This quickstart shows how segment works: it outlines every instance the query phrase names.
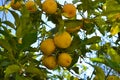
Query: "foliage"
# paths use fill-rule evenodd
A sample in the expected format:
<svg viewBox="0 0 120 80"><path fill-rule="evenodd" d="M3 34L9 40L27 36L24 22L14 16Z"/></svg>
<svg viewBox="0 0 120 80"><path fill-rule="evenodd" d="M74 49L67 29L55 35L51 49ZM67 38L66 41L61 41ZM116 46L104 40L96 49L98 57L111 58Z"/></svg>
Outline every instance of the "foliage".
<svg viewBox="0 0 120 80"><path fill-rule="evenodd" d="M68 80L78 80L76 79L83 80L83 79L92 80L96 74L97 77L98 75L98 80L102 80L106 79L109 75L113 75L120 76L120 1L118 0L73 0L72 2L75 6L77 10L77 11L76 15L71 18L67 17L64 17L64 15L62 9L64 4L60 4L59 1L56 0L57 6L57 11L53 13L48 13L44 12L42 5L43 1L41 0L32 0L34 1L37 8L34 12L30 12L26 7L24 3L29 0L15 0L15 4L18 1L23 1L22 7L19 9L15 10L11 7L10 2L12 1L8 0L3 0L1 1L2 5L0 7L0 80L48 80L46 79L57 80L55 79L64 80L65 78ZM57 32L58 33L60 34L67 30L66 29L72 28L74 29L79 26L81 26L75 30L77 31L71 32L69 33L72 38L72 41L69 47L62 49L64 48L56 48L52 55L53 55L57 58L60 54L58 53L62 53L67 52L72 57L72 61L69 67L63 67L59 65L58 65L56 69L52 70L49 69L43 65L42 60L43 53L40 49L40 46L41 42L48 38L53 38ZM92 72L89 77L87 73L86 71L88 70L91 69ZM85 73L88 77L82 77ZM51 26L48 22L52 22ZM64 3L67 4L67 2Z"/></svg>

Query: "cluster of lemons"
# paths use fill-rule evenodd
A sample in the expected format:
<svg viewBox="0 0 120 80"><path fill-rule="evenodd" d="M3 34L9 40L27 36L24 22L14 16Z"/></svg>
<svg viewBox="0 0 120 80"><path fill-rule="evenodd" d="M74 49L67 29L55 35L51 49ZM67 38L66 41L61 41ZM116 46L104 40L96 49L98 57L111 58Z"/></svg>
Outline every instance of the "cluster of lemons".
<svg viewBox="0 0 120 80"><path fill-rule="evenodd" d="M72 30L73 33L76 29L77 30L81 28L79 27L75 28L74 30L72 29L70 29L63 32L61 33L56 33L54 36L54 38L50 38L46 39L45 40L41 42L40 46L40 50L41 50L43 54L43 58L42 61L43 65L47 67L49 69L54 69L59 65L63 67L67 67L70 66L71 62L72 62L72 58L69 53L65 52L61 52L56 55L57 54L53 54L57 52L54 52L59 49L63 49L67 48L71 45L72 39L71 35L68 33L69 32L71 31ZM26 9L31 12L34 13L32 12L36 12L38 7L37 8L37 3L32 0L29 0L25 2L25 4L23 4L22 0L20 2L20 0L16 2L14 1L16 0L11 0L11 6L14 10L18 10L24 5L25 5ZM45 0L45 1L41 3L41 10L47 14L56 14L59 9L58 6L57 2L54 0ZM67 18L71 18L76 16L76 6L75 8L74 4L68 3L66 4L65 4L62 6L61 13L62 11L61 15L65 16ZM69 31L67 32L65 32L67 31Z"/></svg>
<svg viewBox="0 0 120 80"><path fill-rule="evenodd" d="M56 13L58 9L57 2L54 0L45 0L41 5L42 10L48 14L55 14ZM76 7L72 4L66 4L63 6L62 13L65 17L71 18L75 16L76 14ZM25 5L27 9L31 12L33 12L37 11L37 3L32 0L29 0L25 2ZM15 2L15 0L11 0L11 7L15 10L19 10L24 4L22 0L18 0L20 1Z"/></svg>
<svg viewBox="0 0 120 80"><path fill-rule="evenodd" d="M32 12L36 12L37 11L37 7L35 2L31 0L30 0L26 2L25 5L28 11ZM14 10L18 10L24 5L23 2L24 1L19 1L15 2L15 0L11 0L11 6Z"/></svg>
<svg viewBox="0 0 120 80"><path fill-rule="evenodd" d="M43 65L47 67L49 69L54 69L59 65L63 67L67 67L70 66L70 65L72 61L72 57L68 54L70 53L65 52L61 52L56 55L55 53L54 55L56 48L57 50L61 48L62 49L68 48L70 45L72 41L71 35L67 32L65 31L61 33L56 33L53 38L54 39L50 38L49 38L41 42L40 49L43 53L44 56L43 57L42 61Z"/></svg>

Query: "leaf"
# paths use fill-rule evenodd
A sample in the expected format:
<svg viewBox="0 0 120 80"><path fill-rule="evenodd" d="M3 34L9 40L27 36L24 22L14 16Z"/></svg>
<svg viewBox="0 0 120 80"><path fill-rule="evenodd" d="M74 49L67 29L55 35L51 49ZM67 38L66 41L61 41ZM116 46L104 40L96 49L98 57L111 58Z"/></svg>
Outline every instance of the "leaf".
<svg viewBox="0 0 120 80"><path fill-rule="evenodd" d="M77 45L81 43L81 40L78 34L75 34L72 41L71 46L67 48L67 51L71 53L72 52L74 52L74 50L80 48L80 45Z"/></svg>
<svg viewBox="0 0 120 80"><path fill-rule="evenodd" d="M35 76L39 77L39 79L44 79L46 76L45 72L44 72L41 70L37 68L30 66L31 67L27 67L26 72L29 73L30 73Z"/></svg>
<svg viewBox="0 0 120 80"><path fill-rule="evenodd" d="M18 14L16 12L9 9L10 13L11 13L15 20L15 23L16 27L20 24L19 21L20 23L20 18Z"/></svg>
<svg viewBox="0 0 120 80"><path fill-rule="evenodd" d="M27 77L28 78L18 75L17 73L15 79L18 80L33 80L31 78Z"/></svg>
<svg viewBox="0 0 120 80"><path fill-rule="evenodd" d="M20 71L20 67L18 65L14 64L12 65L10 65L6 68L5 73L5 78L7 78L12 74L16 72L16 73Z"/></svg>
<svg viewBox="0 0 120 80"><path fill-rule="evenodd" d="M119 33L117 32L120 32L120 24L114 24L111 28L110 32L113 37L115 35Z"/></svg>
<svg viewBox="0 0 120 80"><path fill-rule="evenodd" d="M86 40L86 44L92 44L97 43L101 41L101 38L98 36L94 36Z"/></svg>
<svg viewBox="0 0 120 80"><path fill-rule="evenodd" d="M105 64L113 69L118 72L120 72L120 64L117 63L111 60L106 58L105 60Z"/></svg>
<svg viewBox="0 0 120 80"><path fill-rule="evenodd" d="M117 52L117 50L116 52L113 48L109 47L107 50L107 54L110 56L112 61L118 63L120 63L120 56Z"/></svg>
<svg viewBox="0 0 120 80"><path fill-rule="evenodd" d="M3 23L14 29L15 29L15 28L14 24L9 21L4 21L1 23Z"/></svg>
<svg viewBox="0 0 120 80"><path fill-rule="evenodd" d="M64 20L64 25L67 27L74 27L72 28L76 27L81 26L83 25L83 21L81 20Z"/></svg>
<svg viewBox="0 0 120 80"><path fill-rule="evenodd" d="M0 39L0 46L1 46L10 52L12 52L12 49L10 45L6 40L2 39Z"/></svg>
<svg viewBox="0 0 120 80"><path fill-rule="evenodd" d="M93 62L104 63L106 61L104 59L100 58L91 58L89 59Z"/></svg>
<svg viewBox="0 0 120 80"><path fill-rule="evenodd" d="M93 43L90 47L90 49L95 50L100 50L100 45L96 43L94 45Z"/></svg>
<svg viewBox="0 0 120 80"><path fill-rule="evenodd" d="M102 68L97 66L94 66L96 75L98 78L98 80L105 80L105 74Z"/></svg>
<svg viewBox="0 0 120 80"><path fill-rule="evenodd" d="M118 2L114 0L107 0L105 4L103 5L104 13L104 14L108 15L107 14L119 13L120 11L120 6Z"/></svg>
<svg viewBox="0 0 120 80"><path fill-rule="evenodd" d="M32 32L30 33L25 35L22 39L22 47L25 48L29 47L29 46L35 42L36 42L37 38L37 32Z"/></svg>
<svg viewBox="0 0 120 80"><path fill-rule="evenodd" d="M77 74L79 74L79 68L77 67L73 67L72 70Z"/></svg>

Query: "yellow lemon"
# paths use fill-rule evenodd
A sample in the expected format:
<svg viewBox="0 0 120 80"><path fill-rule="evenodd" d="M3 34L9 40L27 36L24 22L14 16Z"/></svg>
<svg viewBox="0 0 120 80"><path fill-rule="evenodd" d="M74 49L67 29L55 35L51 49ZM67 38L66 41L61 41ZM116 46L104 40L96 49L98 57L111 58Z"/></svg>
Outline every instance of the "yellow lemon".
<svg viewBox="0 0 120 80"><path fill-rule="evenodd" d="M37 11L37 7L34 1L27 1L25 5L28 11L32 12L36 12Z"/></svg>
<svg viewBox="0 0 120 80"><path fill-rule="evenodd" d="M63 67L67 67L70 66L70 65L72 61L72 60L71 56L67 53L61 53L58 57L58 64Z"/></svg>
<svg viewBox="0 0 120 80"><path fill-rule="evenodd" d="M53 39L48 38L48 39L45 40L41 42L40 49L43 53L45 55L50 55L54 52L56 47L55 46Z"/></svg>
<svg viewBox="0 0 120 80"><path fill-rule="evenodd" d="M49 69L55 69L57 66L56 58L53 56L44 56L42 61L43 65L47 67Z"/></svg>
<svg viewBox="0 0 120 80"><path fill-rule="evenodd" d="M106 80L120 80L120 78L119 77L114 75L109 75L111 76L108 76Z"/></svg>
<svg viewBox="0 0 120 80"><path fill-rule="evenodd" d="M22 2L20 1L15 2L15 0L11 0L11 4L10 4L13 9L18 10L22 7Z"/></svg>
<svg viewBox="0 0 120 80"><path fill-rule="evenodd" d="M65 48L69 47L72 41L71 36L68 32L64 31L63 33L56 33L54 37L54 42L57 47L61 48Z"/></svg>
<svg viewBox="0 0 120 80"><path fill-rule="evenodd" d="M44 11L49 14L54 14L57 10L57 2L56 4L55 0L45 0L42 5L42 7L43 11Z"/></svg>
<svg viewBox="0 0 120 80"><path fill-rule="evenodd" d="M65 4L63 7L63 15L66 17L71 18L75 16L76 14L76 7L72 4Z"/></svg>

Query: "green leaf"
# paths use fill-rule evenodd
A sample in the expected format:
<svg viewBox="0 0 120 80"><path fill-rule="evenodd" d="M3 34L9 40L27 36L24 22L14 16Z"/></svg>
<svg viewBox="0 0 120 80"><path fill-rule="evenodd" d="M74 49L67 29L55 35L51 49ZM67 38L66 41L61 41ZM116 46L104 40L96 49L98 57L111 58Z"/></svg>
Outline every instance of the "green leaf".
<svg viewBox="0 0 120 80"><path fill-rule="evenodd" d="M101 41L101 38L98 36L94 36L86 40L86 44L92 44L97 43Z"/></svg>
<svg viewBox="0 0 120 80"><path fill-rule="evenodd" d="M14 17L15 21L16 28L20 23L18 22L20 22L20 18L18 14L19 13L14 12L16 11L9 10L13 17Z"/></svg>
<svg viewBox="0 0 120 80"><path fill-rule="evenodd" d="M100 45L96 43L94 45L93 43L90 47L90 49L95 50L100 50Z"/></svg>
<svg viewBox="0 0 120 80"><path fill-rule="evenodd" d="M15 28L14 24L9 21L3 21L2 23L9 26L10 27L14 29L15 29Z"/></svg>
<svg viewBox="0 0 120 80"><path fill-rule="evenodd" d="M72 28L76 27L81 26L83 25L83 21L81 20L64 20L64 25L67 27L74 27Z"/></svg>
<svg viewBox="0 0 120 80"><path fill-rule="evenodd" d="M78 34L75 34L72 41L71 46L67 48L67 51L70 52L70 53L76 51L74 50L80 48L80 45L77 45L81 43L81 40Z"/></svg>
<svg viewBox="0 0 120 80"><path fill-rule="evenodd" d="M18 80L33 80L31 78L27 77L28 78L18 75L17 73L15 79Z"/></svg>
<svg viewBox="0 0 120 80"><path fill-rule="evenodd" d="M46 73L39 69L35 67L29 66L31 67L27 67L26 70L27 73L31 73L32 75L33 77L33 75L39 78L40 79L44 79L46 77Z"/></svg>
<svg viewBox="0 0 120 80"><path fill-rule="evenodd" d="M96 75L98 78L98 80L105 80L105 73L101 67L95 66L94 65Z"/></svg>
<svg viewBox="0 0 120 80"><path fill-rule="evenodd" d="M14 64L12 65L10 65L6 68L5 73L5 78L8 78L11 74L16 73L18 73L20 71L20 67L18 65Z"/></svg>
<svg viewBox="0 0 120 80"><path fill-rule="evenodd" d="M73 67L72 70L77 74L79 74L79 68L77 67Z"/></svg>
<svg viewBox="0 0 120 80"><path fill-rule="evenodd" d="M112 61L120 64L120 56L117 52L117 51L110 47L107 49L107 54L110 56Z"/></svg>
<svg viewBox="0 0 120 80"><path fill-rule="evenodd" d="M120 11L120 7L119 3L115 0L107 0L103 7L104 11L104 14L108 15L107 14L119 13Z"/></svg>
<svg viewBox="0 0 120 80"><path fill-rule="evenodd" d="M22 39L22 47L25 48L29 47L29 46L35 42L36 42L37 38L37 32L32 32L30 33L25 35Z"/></svg>
<svg viewBox="0 0 120 80"><path fill-rule="evenodd" d="M120 33L120 24L113 24L113 26L111 28L110 32L113 37L115 35L118 34L119 31Z"/></svg>
<svg viewBox="0 0 120 80"><path fill-rule="evenodd" d="M118 64L118 63L106 58L105 61L106 63L105 64L113 69L118 72L120 72L120 64Z"/></svg>
<svg viewBox="0 0 120 80"><path fill-rule="evenodd" d="M0 39L0 46L1 46L10 52L12 52L12 49L10 45L6 40L2 39Z"/></svg>
<svg viewBox="0 0 120 80"><path fill-rule="evenodd" d="M89 59L93 62L104 63L106 61L104 59L100 58L91 58Z"/></svg>

